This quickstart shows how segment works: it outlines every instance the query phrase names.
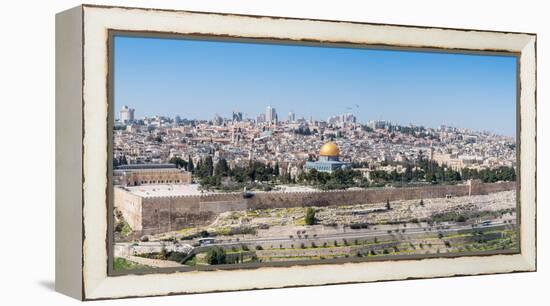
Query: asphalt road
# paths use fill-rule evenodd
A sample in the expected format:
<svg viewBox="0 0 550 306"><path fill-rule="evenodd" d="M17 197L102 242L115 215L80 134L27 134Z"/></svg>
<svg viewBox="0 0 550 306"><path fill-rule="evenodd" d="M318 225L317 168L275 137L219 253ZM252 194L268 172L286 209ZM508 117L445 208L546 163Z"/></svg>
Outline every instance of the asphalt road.
<svg viewBox="0 0 550 306"><path fill-rule="evenodd" d="M309 235L307 239L303 236L299 238L295 236L291 239L289 236L281 237L240 238L237 242L235 238L231 241L216 241L207 246L228 246L273 244L290 244L312 242L324 242L338 240L347 240L373 238L396 237L405 237L430 233L434 234L441 233L456 232L462 230L470 230L474 229L481 230L488 230L516 223L493 222L488 225L477 224L473 229L471 225L448 224L444 225L417 227L411 227L410 223L407 227L401 227L398 229L392 229L390 234L387 229L370 229L348 230L348 232L329 234L319 234L315 237ZM151 251L158 249L159 250L164 246L170 249L176 246L166 242L156 241L140 242L136 248ZM119 252L123 250L127 250L131 243L117 243L115 249L115 254L118 247ZM405 232L401 231L405 228Z"/></svg>
<svg viewBox="0 0 550 306"><path fill-rule="evenodd" d="M350 232L321 235L317 235L316 237L300 238L296 237L290 238L289 236L285 237L253 238L243 239L237 241L216 242L209 245L229 246L233 245L252 244L275 243L288 243L318 241L334 240L353 239L394 236L408 236L417 234L454 232L462 230L472 230L471 225L461 225L455 224L453 225L427 227L412 227L400 228L397 233L395 228L390 234L387 230L372 230L368 229L362 230L351 230ZM499 227L510 224L502 222L495 222L484 226L479 224L473 229L489 229ZM401 231L405 228L405 232Z"/></svg>

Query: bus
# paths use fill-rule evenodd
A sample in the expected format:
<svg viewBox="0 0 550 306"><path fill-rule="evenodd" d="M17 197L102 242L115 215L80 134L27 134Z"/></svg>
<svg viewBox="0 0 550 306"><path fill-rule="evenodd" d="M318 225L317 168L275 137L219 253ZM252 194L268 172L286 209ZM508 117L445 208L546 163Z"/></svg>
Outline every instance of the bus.
<svg viewBox="0 0 550 306"><path fill-rule="evenodd" d="M215 243L215 239L213 238L201 238L197 240L199 241L198 242L200 246L204 246L209 245Z"/></svg>

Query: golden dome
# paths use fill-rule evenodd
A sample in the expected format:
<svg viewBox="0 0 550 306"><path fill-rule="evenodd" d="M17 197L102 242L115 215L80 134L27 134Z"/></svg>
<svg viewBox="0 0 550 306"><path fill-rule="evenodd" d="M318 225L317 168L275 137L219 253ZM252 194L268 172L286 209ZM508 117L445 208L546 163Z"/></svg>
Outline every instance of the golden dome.
<svg viewBox="0 0 550 306"><path fill-rule="evenodd" d="M321 147L320 152L320 156L339 156L340 152L340 151L336 144L332 142L327 142Z"/></svg>

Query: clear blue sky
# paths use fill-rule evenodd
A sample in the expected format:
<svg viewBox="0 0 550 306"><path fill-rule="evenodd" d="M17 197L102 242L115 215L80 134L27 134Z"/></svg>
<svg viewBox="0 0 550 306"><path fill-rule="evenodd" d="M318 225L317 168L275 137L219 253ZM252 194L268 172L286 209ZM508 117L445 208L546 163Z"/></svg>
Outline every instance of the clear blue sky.
<svg viewBox="0 0 550 306"><path fill-rule="evenodd" d="M276 108L280 119L286 119L289 111L294 111L297 117L313 118L326 120L327 116L353 112L361 123L371 119L381 119L403 124L415 123L434 128L442 124L488 131L515 137L516 57L504 56L463 55L442 53L335 48L263 44L126 37L115 37L115 112L124 104L136 109L136 116L163 115L171 117L176 115L191 119L211 119L215 113L228 118L233 110L241 111L253 118L269 105Z"/></svg>

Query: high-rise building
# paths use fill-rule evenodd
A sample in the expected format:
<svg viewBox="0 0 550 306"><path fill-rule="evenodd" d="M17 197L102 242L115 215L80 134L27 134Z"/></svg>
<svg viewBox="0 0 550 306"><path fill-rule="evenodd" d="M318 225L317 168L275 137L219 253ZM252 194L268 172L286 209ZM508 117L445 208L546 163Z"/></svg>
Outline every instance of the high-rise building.
<svg viewBox="0 0 550 306"><path fill-rule="evenodd" d="M384 129L389 125L388 122L384 121L370 120L369 122L368 120L367 126L373 130L382 129Z"/></svg>
<svg viewBox="0 0 550 306"><path fill-rule="evenodd" d="M278 118L277 117L276 109L270 106L267 106L266 109L265 118L266 122L271 123L276 123Z"/></svg>
<svg viewBox="0 0 550 306"><path fill-rule="evenodd" d="M288 113L288 121L291 122L295 122L295 113L291 111L291 112Z"/></svg>
<svg viewBox="0 0 550 306"><path fill-rule="evenodd" d="M232 115L233 121L236 122L241 122L243 119L243 113L241 112L236 112L234 111Z"/></svg>
<svg viewBox="0 0 550 306"><path fill-rule="evenodd" d="M351 113L341 114L341 122L350 123L355 123L356 121L356 117Z"/></svg>
<svg viewBox="0 0 550 306"><path fill-rule="evenodd" d="M119 116L121 122L126 123L130 123L134 121L134 115L135 109L129 108L128 106L124 105L120 111Z"/></svg>
<svg viewBox="0 0 550 306"><path fill-rule="evenodd" d="M328 124L334 124L338 123L339 119L339 116L331 116L327 118L327 120Z"/></svg>
<svg viewBox="0 0 550 306"><path fill-rule="evenodd" d="M266 120L265 114L264 113L260 113L256 118L256 123L264 123Z"/></svg>
<svg viewBox="0 0 550 306"><path fill-rule="evenodd" d="M213 124L219 126L223 124L223 118L217 114L216 113L212 121Z"/></svg>

